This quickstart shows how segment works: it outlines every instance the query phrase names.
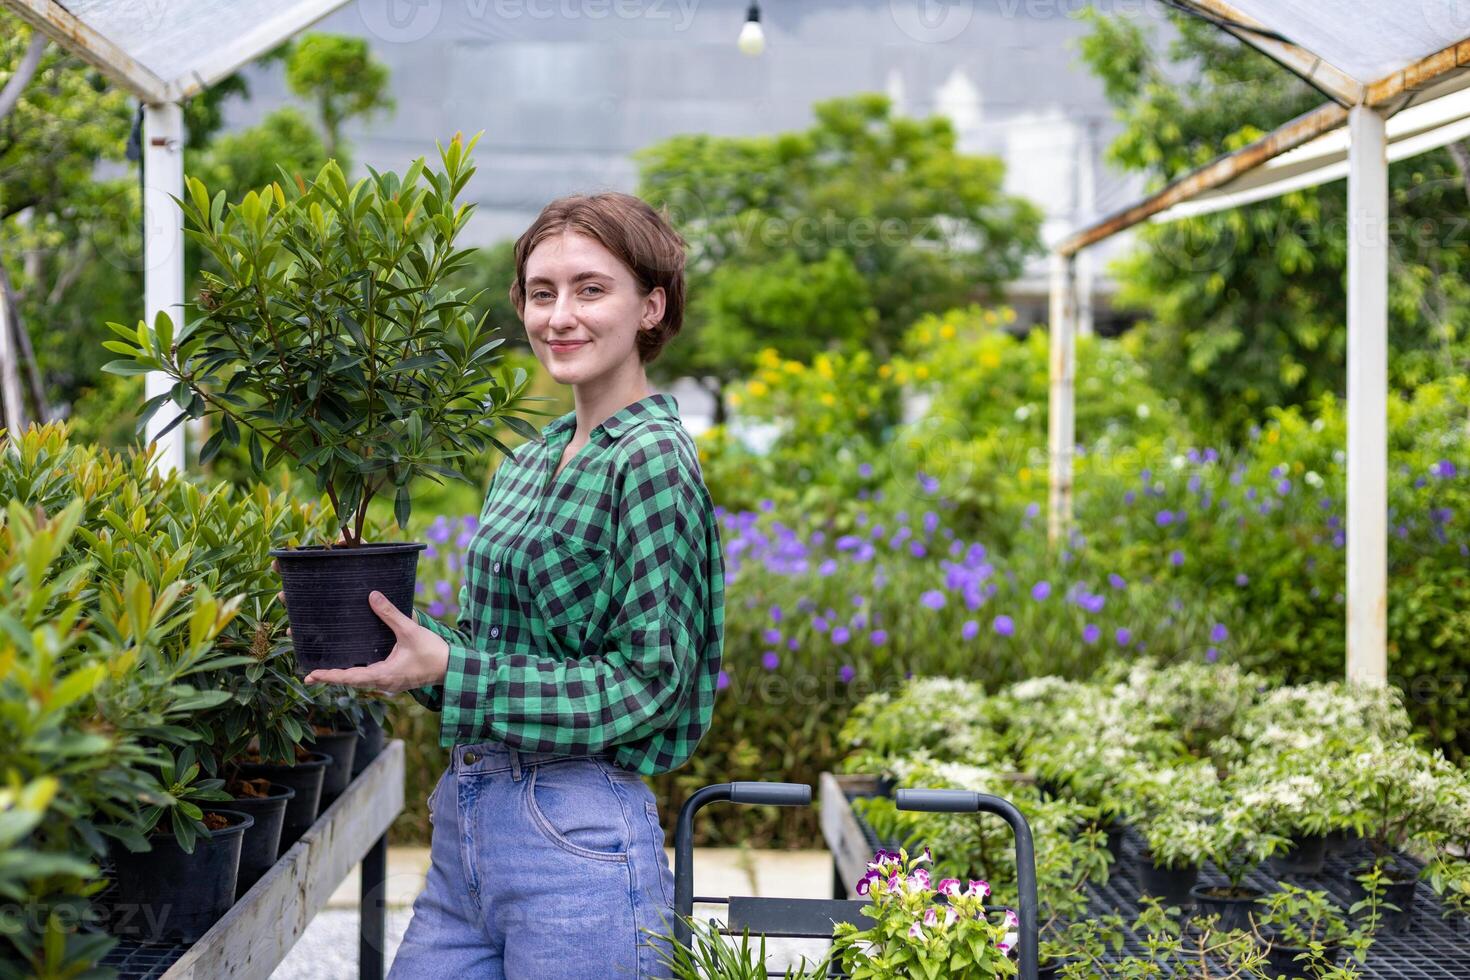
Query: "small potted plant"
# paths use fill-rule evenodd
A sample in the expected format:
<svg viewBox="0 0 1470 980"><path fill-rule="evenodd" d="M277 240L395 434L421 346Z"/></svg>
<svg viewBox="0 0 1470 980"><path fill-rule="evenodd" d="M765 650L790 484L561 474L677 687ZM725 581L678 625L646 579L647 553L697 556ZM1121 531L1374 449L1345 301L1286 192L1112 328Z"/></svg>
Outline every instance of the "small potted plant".
<svg viewBox="0 0 1470 980"><path fill-rule="evenodd" d="M1206 855L1206 843L1213 832L1214 813L1208 803L1218 796L1215 765L1206 761L1180 765L1168 763L1137 765L1119 782L1117 790L1123 806L1144 839L1144 848L1139 857L1138 869L1141 893L1158 897L1169 906L1193 906L1191 893Z"/></svg>
<svg viewBox="0 0 1470 980"><path fill-rule="evenodd" d="M832 955L850 977L912 976L945 977L955 980L1014 976L1018 969L1011 954L1018 944L1018 916L1008 908L993 918L983 904L991 890L985 881L971 880L964 886L954 877L931 884L929 870L919 866L932 860L928 850L911 858L903 848L898 853L879 851L856 890L871 900L862 910L875 924L861 931L852 923L836 924ZM934 903L940 894L948 901L943 907Z"/></svg>
<svg viewBox="0 0 1470 980"><path fill-rule="evenodd" d="M1371 929L1350 927L1346 914L1324 891L1303 888L1283 882L1279 890L1262 899L1255 915L1254 931L1265 949L1269 976L1293 978L1320 977L1332 971L1341 960L1344 950L1348 950L1358 962L1364 962L1372 942Z"/></svg>
<svg viewBox="0 0 1470 980"><path fill-rule="evenodd" d="M203 286L177 329L165 312L133 329L109 323L118 337L104 345L124 357L105 366L112 373L163 372L176 384L142 406L145 420L170 400L182 410L162 431L188 418L210 418L218 426L198 451L204 465L224 447L246 445L255 476L282 461L312 476L315 489L330 499L339 533L316 545L294 540L271 553L279 561L299 673L375 663L391 652L394 636L368 603L376 590L406 614L411 612L420 542L365 542L362 537L370 502L390 497L399 529L408 527L413 480L447 477L478 485L460 470L467 458L493 447L509 452L490 432L501 421L530 440L540 434L527 420L510 415L529 380L522 369L510 379L494 369L499 344L472 314L474 300L450 284L470 253L454 245L474 207L456 202L473 172L467 146L458 135L440 150L441 170L416 159L403 176L377 172L350 185L335 161L329 161L310 183L292 174L231 204L192 177L181 205L190 235L213 266L202 271Z"/></svg>
<svg viewBox="0 0 1470 980"><path fill-rule="evenodd" d="M1189 891L1202 916L1218 916L1218 927L1223 931L1248 930L1255 903L1263 896L1263 890L1245 884L1246 877L1264 861L1287 844L1286 838L1265 830L1261 824L1261 815L1238 802L1235 788L1227 782L1220 786L1210 803L1214 813L1202 842L1204 853L1226 880L1224 884L1197 884Z"/></svg>
<svg viewBox="0 0 1470 980"><path fill-rule="evenodd" d="M1437 750L1431 753L1413 744L1380 742L1366 746L1347 761L1351 767L1349 783L1357 808L1352 821L1368 846L1368 855L1354 872L1353 897L1360 899L1365 895L1362 879L1367 872L1377 871L1385 883L1383 929L1399 933L1411 927L1420 870L1399 858L1402 848L1431 850L1435 832L1464 807L1464 777Z"/></svg>
<svg viewBox="0 0 1470 980"><path fill-rule="evenodd" d="M176 756L166 748L159 748L155 784L141 795L145 805L135 829L146 836L146 846L138 849L134 840L110 848L116 879L115 894L109 904L115 910L127 910L116 933L144 942L195 941L233 905L237 891L237 878L243 835L254 823L248 814L217 806L230 800L218 778L203 778L193 748L187 745Z"/></svg>

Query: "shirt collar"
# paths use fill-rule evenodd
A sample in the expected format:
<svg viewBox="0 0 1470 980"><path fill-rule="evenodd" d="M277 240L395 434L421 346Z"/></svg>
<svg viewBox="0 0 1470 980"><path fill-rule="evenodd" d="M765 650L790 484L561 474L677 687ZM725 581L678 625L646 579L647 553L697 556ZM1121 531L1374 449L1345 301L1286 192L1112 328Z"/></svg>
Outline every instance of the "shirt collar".
<svg viewBox="0 0 1470 980"><path fill-rule="evenodd" d="M594 431L599 428L615 439L622 435L625 431L648 419L659 418L679 420L677 401L671 394L657 392L632 403L619 410L595 427ZM542 431L543 439L549 439L566 430L575 430L576 414L574 410L548 423Z"/></svg>

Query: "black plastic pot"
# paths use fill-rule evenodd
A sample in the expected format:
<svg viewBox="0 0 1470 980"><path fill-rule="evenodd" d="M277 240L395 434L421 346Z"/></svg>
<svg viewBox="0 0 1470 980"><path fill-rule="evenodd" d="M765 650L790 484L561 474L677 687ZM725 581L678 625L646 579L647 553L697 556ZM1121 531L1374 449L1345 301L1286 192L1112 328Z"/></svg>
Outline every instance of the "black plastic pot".
<svg viewBox="0 0 1470 980"><path fill-rule="evenodd" d="M171 834L151 834L148 839L152 850L135 853L116 843L110 847L116 885L113 896L107 903L110 912L109 931L112 935L139 942L197 942L235 901L238 868L244 834L253 826L253 819L242 811L210 810L231 820L230 826L199 836L192 853L185 853Z"/></svg>
<svg viewBox="0 0 1470 980"><path fill-rule="evenodd" d="M1385 886L1380 896L1380 929L1388 933L1405 933L1412 928L1417 897L1418 875L1412 869L1389 867L1385 869L1384 882ZM1354 869L1349 885L1349 904L1353 905L1367 898L1367 891L1355 876L1370 870L1371 864ZM1383 906L1392 904L1397 909L1389 909ZM1359 912L1359 918L1366 914L1366 909Z"/></svg>
<svg viewBox="0 0 1470 980"><path fill-rule="evenodd" d="M356 778L382 751L385 741L385 734L382 725L374 720L371 715L366 715L359 733L351 770L352 777Z"/></svg>
<svg viewBox="0 0 1470 980"><path fill-rule="evenodd" d="M288 850L314 822L317 816L325 770L333 760L326 753L314 752L307 761L293 765L262 763L239 763L239 774L245 778L265 777L273 784L287 786L295 790L295 795L285 806L278 856Z"/></svg>
<svg viewBox="0 0 1470 980"><path fill-rule="evenodd" d="M1197 916L1202 917L1213 915L1219 916L1217 928L1221 930L1252 930L1251 913L1264 893L1247 885L1239 889L1250 894L1223 896L1208 894L1212 890L1229 886L1195 885L1189 892L1197 907Z"/></svg>
<svg viewBox="0 0 1470 980"><path fill-rule="evenodd" d="M1278 874L1300 874L1313 875L1321 873L1325 861L1327 840L1324 835L1304 835L1292 839L1291 847L1271 860Z"/></svg>
<svg viewBox="0 0 1470 980"><path fill-rule="evenodd" d="M1062 969L1074 961L1070 958L1048 960L1039 964L1037 975L1039 980L1050 980L1060 975Z"/></svg>
<svg viewBox="0 0 1470 980"><path fill-rule="evenodd" d="M1324 944L1321 958L1314 962L1313 958L1297 959L1308 952L1307 948L1279 944L1273 940L1265 947L1268 972L1271 977L1285 977L1291 980L1319 976L1319 970L1313 967L1336 966L1341 959L1342 949L1338 944Z"/></svg>
<svg viewBox="0 0 1470 980"><path fill-rule="evenodd" d="M1328 831L1324 841L1324 850L1327 855L1350 855L1356 853L1362 846L1363 842L1361 836L1354 832L1347 830Z"/></svg>
<svg viewBox="0 0 1470 980"><path fill-rule="evenodd" d="M412 616L418 554L427 547L425 543L371 543L357 547L272 549L269 555L278 560L299 674L303 677L313 669L364 666L385 659L395 644L394 634L372 609L367 598L372 591L380 591L405 615Z"/></svg>
<svg viewBox="0 0 1470 980"><path fill-rule="evenodd" d="M1191 891L1197 882L1199 871L1198 867L1178 868L1161 867L1154 864L1150 855L1144 853L1139 863L1140 885L1143 894L1160 898L1166 906L1192 907L1195 903Z"/></svg>
<svg viewBox="0 0 1470 980"><path fill-rule="evenodd" d="M287 806L297 793L291 787L272 783L269 796L263 797L237 797L230 803L231 809L251 815L255 824L245 832L242 843L236 889L237 898L249 890L276 862L280 849L281 833Z"/></svg>
<svg viewBox="0 0 1470 980"><path fill-rule="evenodd" d="M318 813L324 810L341 795L351 781L352 768L359 734L354 730L325 733L314 732L315 741L311 744L314 750L329 755L332 760L325 770Z"/></svg>

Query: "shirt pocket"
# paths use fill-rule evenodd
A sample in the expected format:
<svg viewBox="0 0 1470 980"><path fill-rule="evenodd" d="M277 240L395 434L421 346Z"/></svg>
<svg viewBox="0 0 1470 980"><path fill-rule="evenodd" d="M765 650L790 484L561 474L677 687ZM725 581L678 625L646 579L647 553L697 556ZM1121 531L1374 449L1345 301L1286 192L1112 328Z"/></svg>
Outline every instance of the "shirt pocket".
<svg viewBox="0 0 1470 980"><path fill-rule="evenodd" d="M527 544L527 571L532 603L549 631L554 631L562 638L569 641L579 639L583 628L591 618L606 570L608 550L573 537L565 536L548 527L537 531Z"/></svg>

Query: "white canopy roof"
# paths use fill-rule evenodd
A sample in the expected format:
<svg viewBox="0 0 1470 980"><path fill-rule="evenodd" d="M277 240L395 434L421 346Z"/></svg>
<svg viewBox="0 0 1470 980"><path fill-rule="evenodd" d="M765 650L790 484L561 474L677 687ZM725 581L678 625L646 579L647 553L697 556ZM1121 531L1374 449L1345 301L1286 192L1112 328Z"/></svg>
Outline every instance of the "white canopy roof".
<svg viewBox="0 0 1470 980"><path fill-rule="evenodd" d="M346 0L95 0L0 0L0 6L10 9L68 49L85 58L147 103L174 102L201 91L344 4Z"/></svg>

